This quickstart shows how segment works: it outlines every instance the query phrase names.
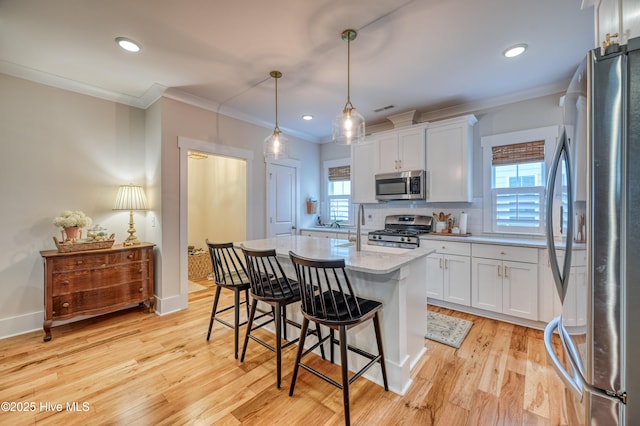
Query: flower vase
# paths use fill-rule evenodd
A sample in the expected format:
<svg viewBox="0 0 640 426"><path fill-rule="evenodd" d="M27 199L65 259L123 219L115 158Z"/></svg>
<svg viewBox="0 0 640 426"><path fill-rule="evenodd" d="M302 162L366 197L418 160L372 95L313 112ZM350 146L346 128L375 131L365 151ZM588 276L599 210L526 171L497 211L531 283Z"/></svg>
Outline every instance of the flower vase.
<svg viewBox="0 0 640 426"><path fill-rule="evenodd" d="M63 242L64 241L70 241L74 244L78 238L79 239L81 235L81 228L75 227L69 227L67 228L63 228L62 235Z"/></svg>

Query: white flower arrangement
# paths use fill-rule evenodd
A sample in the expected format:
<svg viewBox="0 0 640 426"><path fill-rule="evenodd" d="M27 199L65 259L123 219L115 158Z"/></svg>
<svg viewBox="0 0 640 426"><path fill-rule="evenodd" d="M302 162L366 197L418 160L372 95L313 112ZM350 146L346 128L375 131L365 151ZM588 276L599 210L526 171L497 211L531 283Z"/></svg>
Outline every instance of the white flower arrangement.
<svg viewBox="0 0 640 426"><path fill-rule="evenodd" d="M92 219L85 214L84 212L80 211L63 211L59 217L55 217L53 221L53 225L63 228L67 228L76 227L80 228L88 226L92 223Z"/></svg>

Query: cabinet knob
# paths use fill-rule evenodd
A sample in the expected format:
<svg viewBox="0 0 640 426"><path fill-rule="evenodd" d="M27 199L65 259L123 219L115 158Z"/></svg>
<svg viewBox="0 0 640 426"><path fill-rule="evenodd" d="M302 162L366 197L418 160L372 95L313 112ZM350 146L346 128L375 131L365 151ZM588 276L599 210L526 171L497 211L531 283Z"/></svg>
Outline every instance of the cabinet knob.
<svg viewBox="0 0 640 426"><path fill-rule="evenodd" d="M507 254L503 251L500 251L501 256L502 255L503 255Z"/></svg>
<svg viewBox="0 0 640 426"><path fill-rule="evenodd" d="M69 307L69 303L68 302L64 302L66 303L63 303L62 307L67 308Z"/></svg>
<svg viewBox="0 0 640 426"><path fill-rule="evenodd" d="M446 249L446 245L445 247L443 244L442 249Z"/></svg>
<svg viewBox="0 0 640 426"><path fill-rule="evenodd" d="M134 255L133 257L133 253L131 253L126 257L129 259L133 259Z"/></svg>
<svg viewBox="0 0 640 426"><path fill-rule="evenodd" d="M140 291L142 293L144 290L141 286L139 289L139 293Z"/></svg>
<svg viewBox="0 0 640 426"><path fill-rule="evenodd" d="M80 265L84 263L83 260L79 259L81 260L77 260L77 265Z"/></svg>
<svg viewBox="0 0 640 426"><path fill-rule="evenodd" d="M68 285L69 284L69 280L62 280L60 284L64 285Z"/></svg>

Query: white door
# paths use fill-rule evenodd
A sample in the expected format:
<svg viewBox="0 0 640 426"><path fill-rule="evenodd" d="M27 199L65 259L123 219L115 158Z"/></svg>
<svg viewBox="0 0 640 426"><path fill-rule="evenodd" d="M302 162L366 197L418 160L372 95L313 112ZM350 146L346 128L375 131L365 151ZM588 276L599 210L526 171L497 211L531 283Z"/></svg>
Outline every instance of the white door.
<svg viewBox="0 0 640 426"><path fill-rule="evenodd" d="M267 238L295 234L297 218L296 212L297 200L297 166L271 163L267 163L267 168Z"/></svg>

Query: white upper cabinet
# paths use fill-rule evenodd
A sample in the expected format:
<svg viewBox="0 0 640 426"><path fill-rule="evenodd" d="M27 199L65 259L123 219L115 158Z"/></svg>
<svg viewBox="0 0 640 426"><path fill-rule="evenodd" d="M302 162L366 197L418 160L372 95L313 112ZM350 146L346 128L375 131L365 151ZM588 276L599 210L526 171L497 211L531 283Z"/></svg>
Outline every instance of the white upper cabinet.
<svg viewBox="0 0 640 426"><path fill-rule="evenodd" d="M596 42L599 47L603 47L603 43L607 41L607 33L612 37L617 34L617 37L610 39L614 42L621 44L626 44L629 39L640 36L640 1L636 0L600 0L596 5Z"/></svg>
<svg viewBox="0 0 640 426"><path fill-rule="evenodd" d="M472 202L472 167L473 127L478 120L472 115L468 115L432 123L427 130L426 153L427 188L427 202Z"/></svg>
<svg viewBox="0 0 640 426"><path fill-rule="evenodd" d="M389 173L401 171L420 170L425 170L425 131L426 125L416 125L404 129L382 132L374 136L377 146L377 162L376 173Z"/></svg>
<svg viewBox="0 0 640 426"><path fill-rule="evenodd" d="M375 196L376 151L377 146L374 140L367 138L365 143L352 145L351 150L351 173L352 203L377 203Z"/></svg>

